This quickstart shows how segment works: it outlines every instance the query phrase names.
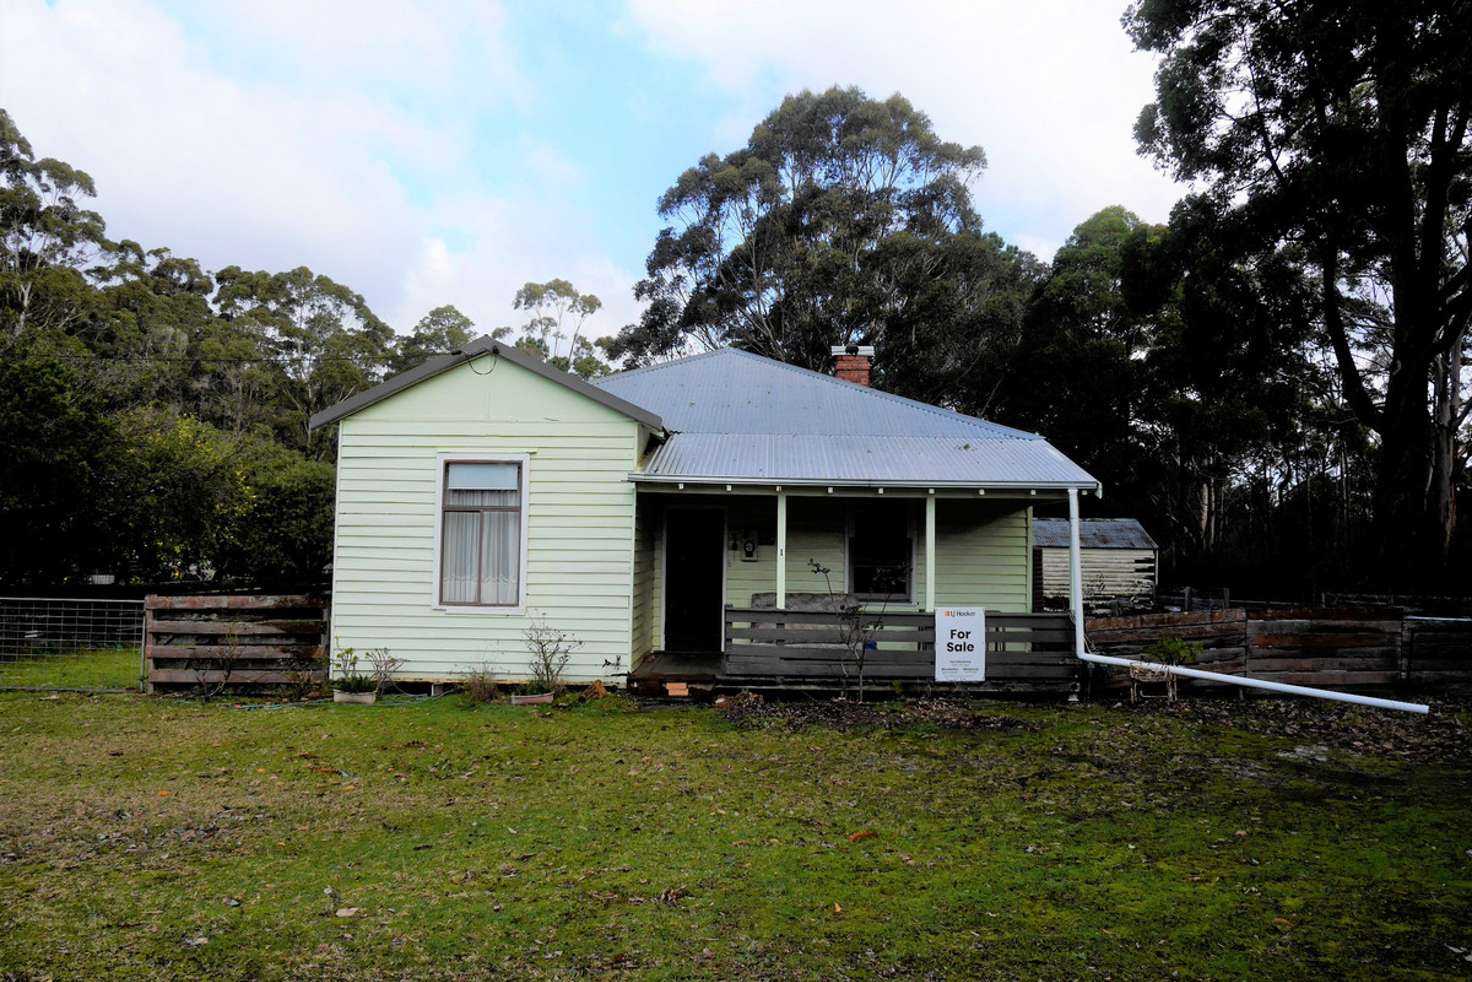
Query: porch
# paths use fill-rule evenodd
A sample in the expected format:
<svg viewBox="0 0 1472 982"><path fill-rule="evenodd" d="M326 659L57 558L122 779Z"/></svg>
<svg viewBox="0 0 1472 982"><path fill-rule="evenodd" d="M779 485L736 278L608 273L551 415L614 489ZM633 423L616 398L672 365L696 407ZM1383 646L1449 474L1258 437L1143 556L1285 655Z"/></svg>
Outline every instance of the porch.
<svg viewBox="0 0 1472 982"><path fill-rule="evenodd" d="M978 489L693 486L652 488L640 485L636 514L633 687L657 692L667 684L730 689L768 685L827 689L857 681L861 662L865 684L935 684L935 612L938 607L977 607L986 611L986 681L963 685L985 691L1072 692L1080 676L1074 625L1067 613L1032 614L1032 511L1039 500L1068 497L1066 490Z"/></svg>

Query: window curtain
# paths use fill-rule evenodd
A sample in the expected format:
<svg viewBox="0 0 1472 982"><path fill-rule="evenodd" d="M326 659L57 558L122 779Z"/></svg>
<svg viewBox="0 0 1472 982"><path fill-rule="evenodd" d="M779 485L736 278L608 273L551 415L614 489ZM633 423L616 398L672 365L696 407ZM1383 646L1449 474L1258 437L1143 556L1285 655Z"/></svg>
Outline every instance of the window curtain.
<svg viewBox="0 0 1472 982"><path fill-rule="evenodd" d="M456 463L448 465L444 519L444 539L441 557L441 598L444 603L512 606L518 603L521 521L520 473L517 464L497 463Z"/></svg>
<svg viewBox="0 0 1472 982"><path fill-rule="evenodd" d="M479 536L481 517L480 512L445 512L444 517L444 541L441 560L442 572L442 602L452 604L471 604L477 602L476 592Z"/></svg>

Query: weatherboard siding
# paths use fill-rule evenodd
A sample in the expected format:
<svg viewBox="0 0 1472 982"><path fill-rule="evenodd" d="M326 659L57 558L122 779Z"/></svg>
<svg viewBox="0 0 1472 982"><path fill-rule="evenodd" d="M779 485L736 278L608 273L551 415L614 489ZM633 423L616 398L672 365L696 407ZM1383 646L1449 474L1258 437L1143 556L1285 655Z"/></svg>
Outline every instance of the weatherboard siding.
<svg viewBox="0 0 1472 982"><path fill-rule="evenodd" d="M627 476L635 466L639 436L637 422L504 359L483 359L461 366L364 409L340 422L335 556L334 647L383 648L402 660L404 678L452 679L483 663L508 682L526 678L528 657L522 632L537 618L581 640L566 670L567 681L620 680L630 664L639 617L634 601L636 566L635 490ZM440 454L528 454L526 613L452 612L436 609L434 575Z"/></svg>
<svg viewBox="0 0 1472 982"><path fill-rule="evenodd" d="M635 512L633 581L632 588L632 650L630 666L635 668L645 656L655 649L657 644L656 625L653 608L656 571L655 561L654 506L646 497L638 501Z"/></svg>
<svg viewBox="0 0 1472 982"><path fill-rule="evenodd" d="M997 503L943 498L937 501L937 605L980 605L996 611L1025 612L1031 609L1030 509L1011 503ZM833 593L845 592L847 579L845 537L850 499L790 495L788 499L787 593L828 593L829 585L822 575L811 570L810 559L829 569ZM775 502L772 497L744 496L726 502L727 526L733 535L754 531L760 543L755 560L744 560L737 551L727 551L726 582L727 604L748 607L754 594L776 591ZM909 519L915 542L915 601L888 604L889 609L916 609L925 598L924 502L910 498Z"/></svg>
<svg viewBox="0 0 1472 982"><path fill-rule="evenodd" d="M1084 549L1080 550L1082 566L1081 579L1085 596L1094 598L1129 597L1152 593L1155 588L1156 551L1147 549ZM1039 554L1041 579L1040 586L1042 597L1055 599L1069 596L1071 571L1068 549L1041 547L1036 550Z"/></svg>

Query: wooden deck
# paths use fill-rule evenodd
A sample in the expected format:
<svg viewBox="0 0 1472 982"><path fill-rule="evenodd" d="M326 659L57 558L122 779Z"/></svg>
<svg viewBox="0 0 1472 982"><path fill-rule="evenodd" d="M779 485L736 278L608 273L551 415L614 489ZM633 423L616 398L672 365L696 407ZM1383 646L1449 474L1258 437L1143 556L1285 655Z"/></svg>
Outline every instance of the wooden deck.
<svg viewBox="0 0 1472 982"><path fill-rule="evenodd" d="M844 638L854 636L873 642L863 661L866 683L934 684L934 617L925 613L866 613L857 624L833 612L728 607L725 614L725 654L651 653L630 673L629 684L635 691L665 692L670 684L696 690L755 688L832 689L855 679L857 667ZM1067 615L987 613L986 682L954 685L966 691L1046 694L1075 691L1086 667L1072 656L1073 630Z"/></svg>

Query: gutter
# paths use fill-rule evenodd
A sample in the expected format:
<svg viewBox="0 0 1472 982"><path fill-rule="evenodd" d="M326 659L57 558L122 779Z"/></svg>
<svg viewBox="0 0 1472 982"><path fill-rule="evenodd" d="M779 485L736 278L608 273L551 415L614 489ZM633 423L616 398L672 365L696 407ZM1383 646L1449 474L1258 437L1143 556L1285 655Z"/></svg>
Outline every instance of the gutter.
<svg viewBox="0 0 1472 982"><path fill-rule="evenodd" d="M936 488L1011 491L1044 490L1063 490L1092 491L1102 497L1102 485L1098 482L1040 482L1036 481L1002 482L952 481L942 480L920 481L903 479L895 480L855 480L808 478L765 478L740 477L651 475L645 472L631 472L627 478L635 484L660 484L727 485L751 487L804 487L926 489Z"/></svg>

